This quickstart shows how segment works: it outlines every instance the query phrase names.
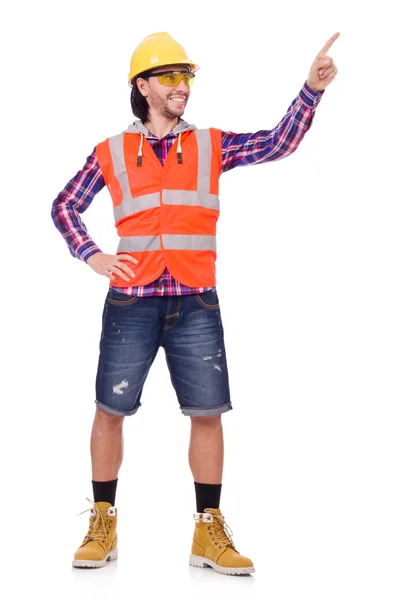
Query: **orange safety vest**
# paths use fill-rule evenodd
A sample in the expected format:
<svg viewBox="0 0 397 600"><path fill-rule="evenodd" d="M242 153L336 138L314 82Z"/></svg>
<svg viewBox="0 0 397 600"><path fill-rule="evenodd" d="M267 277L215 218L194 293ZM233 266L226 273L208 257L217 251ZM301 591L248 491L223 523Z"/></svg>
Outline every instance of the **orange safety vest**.
<svg viewBox="0 0 397 600"><path fill-rule="evenodd" d="M183 122L174 130L183 129L168 154L163 167L143 133L144 126L131 126L127 131L107 139L96 146L96 155L106 184L112 197L115 223L120 240L116 254L127 253L137 258L139 264L133 265L128 261L123 261L131 267L137 276L128 283L117 276L114 286L145 285L152 282L160 276L166 266L177 281L189 287L207 287L216 285L215 267L216 255L216 223L219 216L219 179L221 171L221 131L216 129L199 130Z"/></svg>

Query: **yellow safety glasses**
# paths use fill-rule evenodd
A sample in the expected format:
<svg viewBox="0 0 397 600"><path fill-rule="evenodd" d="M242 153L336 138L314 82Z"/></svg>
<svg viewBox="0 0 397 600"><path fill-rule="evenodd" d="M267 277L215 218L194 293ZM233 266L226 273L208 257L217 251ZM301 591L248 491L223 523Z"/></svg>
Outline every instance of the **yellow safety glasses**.
<svg viewBox="0 0 397 600"><path fill-rule="evenodd" d="M150 75L150 77L157 77L160 84L170 87L177 87L181 81L184 81L185 85L190 88L193 84L195 74L190 72L172 71L168 71L166 72L158 73Z"/></svg>

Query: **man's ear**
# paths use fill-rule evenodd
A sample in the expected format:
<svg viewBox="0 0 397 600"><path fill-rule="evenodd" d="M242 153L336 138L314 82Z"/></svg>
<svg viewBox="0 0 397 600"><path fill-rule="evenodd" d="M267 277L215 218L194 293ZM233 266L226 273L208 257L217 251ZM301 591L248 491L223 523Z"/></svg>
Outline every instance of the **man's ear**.
<svg viewBox="0 0 397 600"><path fill-rule="evenodd" d="M145 89L146 85L146 80L142 78L137 78L136 83L136 85L139 91L145 98L147 97L147 93Z"/></svg>

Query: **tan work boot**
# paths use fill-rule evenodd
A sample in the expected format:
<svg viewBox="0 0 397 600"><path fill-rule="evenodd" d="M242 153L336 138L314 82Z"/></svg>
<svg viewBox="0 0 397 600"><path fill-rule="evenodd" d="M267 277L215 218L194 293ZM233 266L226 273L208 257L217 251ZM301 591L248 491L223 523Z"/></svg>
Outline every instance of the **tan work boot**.
<svg viewBox="0 0 397 600"><path fill-rule="evenodd" d="M208 508L202 513L197 513L193 515L196 522L190 559L190 565L197 567L211 567L219 573L230 575L235 575L251 573L255 572L252 561L249 559L239 554L234 545L232 538L233 533L225 522L224 518L219 509L212 509Z"/></svg>
<svg viewBox="0 0 397 600"><path fill-rule="evenodd" d="M86 498L94 506L90 509L90 515L89 528L82 544L76 552L73 559L72 567L88 567L95 568L105 566L106 562L116 560L118 555L117 544L117 509L107 502L101 502L95 503Z"/></svg>

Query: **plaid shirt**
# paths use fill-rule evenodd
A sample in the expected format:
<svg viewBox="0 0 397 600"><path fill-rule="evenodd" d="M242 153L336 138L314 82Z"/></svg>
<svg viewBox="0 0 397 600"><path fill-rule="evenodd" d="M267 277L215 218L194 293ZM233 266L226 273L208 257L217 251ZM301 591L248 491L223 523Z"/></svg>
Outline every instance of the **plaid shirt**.
<svg viewBox="0 0 397 600"><path fill-rule="evenodd" d="M222 132L222 173L239 166L263 163L282 159L293 153L299 145L312 123L316 108L324 92L318 93L311 90L305 82L297 97L292 102L280 123L273 130L262 130L255 133L237 134L230 132ZM101 251L91 238L80 216L89 206L97 193L106 186L94 149L87 158L84 167L69 182L53 202L51 215L55 225L64 238L72 255L84 261L97 252ZM132 286L124 288L112 287L129 295L144 296L180 295L200 293L212 288L191 288L183 285L174 279L166 267L163 274L155 281L144 286ZM161 140L150 133L147 139L163 166L168 153L177 136L171 132Z"/></svg>

